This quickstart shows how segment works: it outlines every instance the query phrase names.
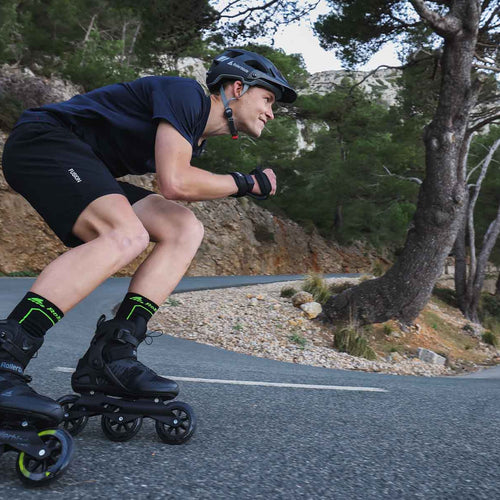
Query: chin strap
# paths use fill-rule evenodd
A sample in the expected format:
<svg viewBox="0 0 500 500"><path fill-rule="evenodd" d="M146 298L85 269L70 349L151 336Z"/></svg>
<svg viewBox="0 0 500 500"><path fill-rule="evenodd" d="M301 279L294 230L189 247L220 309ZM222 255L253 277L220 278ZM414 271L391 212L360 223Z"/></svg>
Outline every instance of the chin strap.
<svg viewBox="0 0 500 500"><path fill-rule="evenodd" d="M233 116L233 112L229 104L231 101L239 99L235 97L228 99L226 97L223 85L221 85L220 89L220 93L222 101L224 105L224 116L227 118L231 135L233 139L237 140L239 138L238 131L235 125ZM249 86L245 83L242 91L240 97L248 90Z"/></svg>

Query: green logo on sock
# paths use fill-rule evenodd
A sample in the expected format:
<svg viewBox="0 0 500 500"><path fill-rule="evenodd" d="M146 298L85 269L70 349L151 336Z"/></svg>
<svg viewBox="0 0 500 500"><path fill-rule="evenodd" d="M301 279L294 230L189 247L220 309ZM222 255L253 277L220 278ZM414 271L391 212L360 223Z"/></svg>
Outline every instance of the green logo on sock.
<svg viewBox="0 0 500 500"><path fill-rule="evenodd" d="M28 300L42 307L46 307L44 305L43 299L37 298L28 298Z"/></svg>
<svg viewBox="0 0 500 500"><path fill-rule="evenodd" d="M142 297L138 296L133 296L135 297L130 297L130 300L133 300L142 304L143 302L143 301Z"/></svg>

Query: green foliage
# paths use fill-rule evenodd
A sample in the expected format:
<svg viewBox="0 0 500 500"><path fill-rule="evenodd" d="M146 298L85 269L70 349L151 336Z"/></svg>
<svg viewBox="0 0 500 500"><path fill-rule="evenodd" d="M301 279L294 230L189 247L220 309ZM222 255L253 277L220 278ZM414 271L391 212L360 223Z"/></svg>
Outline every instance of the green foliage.
<svg viewBox="0 0 500 500"><path fill-rule="evenodd" d="M125 64L121 64L116 60L122 52L123 44L121 40L103 40L99 33L92 33L88 42L84 47L77 50L69 57L64 73L70 79L81 84L87 89L97 88L115 82L132 80L137 77L137 73L135 69Z"/></svg>
<svg viewBox="0 0 500 500"><path fill-rule="evenodd" d="M23 65L42 64L46 73L56 71L85 86L87 90L109 83L135 78L144 67L158 67L159 61L157 55L166 53L175 58L190 53L190 48L200 51L203 33L212 26L217 17L216 11L209 5L208 0L186 0L181 3L171 0L155 0L148 2L134 2L130 0L4 0L0 6L0 62L19 62Z"/></svg>
<svg viewBox="0 0 500 500"><path fill-rule="evenodd" d="M11 62L15 62L21 59L24 48L22 42L20 31L21 27L18 21L17 10L20 0L3 0L0 4L0 61Z"/></svg>
<svg viewBox="0 0 500 500"><path fill-rule="evenodd" d="M376 354L368 344L366 337L359 333L353 327L345 327L335 333L334 340L334 347L341 352L345 352L354 356L363 357L370 360L373 360L377 358Z"/></svg>
<svg viewBox="0 0 500 500"><path fill-rule="evenodd" d="M27 270L8 272L10 273L4 273L0 272L0 277L34 277L38 276L38 273L32 270L28 269L25 269Z"/></svg>
<svg viewBox="0 0 500 500"><path fill-rule="evenodd" d="M330 297L331 293L330 289L322 277L318 274L312 273L307 277L302 286L303 290L313 295L315 301L321 304L325 304Z"/></svg>
<svg viewBox="0 0 500 500"><path fill-rule="evenodd" d="M286 78L292 86L303 88L307 86L307 78L308 74L305 68L305 63L301 54L286 54L283 49L277 49L264 45L252 44L248 44L243 47L248 50L256 52L271 60L280 71Z"/></svg>
<svg viewBox="0 0 500 500"><path fill-rule="evenodd" d="M479 315L482 322L489 318L495 319L495 320L500 322L500 298L486 293L482 293L479 310Z"/></svg>
<svg viewBox="0 0 500 500"><path fill-rule="evenodd" d="M341 282L343 283L332 283L329 288L331 294L339 294L345 291L346 290L351 288L355 286L353 283L345 282Z"/></svg>
<svg viewBox="0 0 500 500"><path fill-rule="evenodd" d="M21 113L24 109L23 103L13 96L8 93L0 93L0 129L5 130L11 130L18 119Z"/></svg>
<svg viewBox="0 0 500 500"><path fill-rule="evenodd" d="M393 331L393 330L390 324L386 323L383 326L383 333L386 335L391 335Z"/></svg>
<svg viewBox="0 0 500 500"><path fill-rule="evenodd" d="M487 331L482 334L482 339L484 343L491 345L495 347L498 347L499 343L497 335L490 331Z"/></svg>
<svg viewBox="0 0 500 500"><path fill-rule="evenodd" d="M433 295L442 301L446 304L452 307L458 307L457 299L455 290L453 290L448 288L444 288L436 286L433 290Z"/></svg>
<svg viewBox="0 0 500 500"><path fill-rule="evenodd" d="M298 333L294 333L288 337L291 341L299 345L301 349L304 349L307 343L307 339L305 337Z"/></svg>
<svg viewBox="0 0 500 500"><path fill-rule="evenodd" d="M257 241L264 243L268 243L276 241L275 240L275 236L274 232L272 232L266 224L257 224L254 229L254 235Z"/></svg>
<svg viewBox="0 0 500 500"><path fill-rule="evenodd" d="M328 49L336 49L337 55L350 65L367 61L385 42L392 41L407 30L411 30L410 26L399 23L392 16L396 16L400 19L405 17L406 2L399 0L373 0L369 2L361 0L338 0L332 4L333 8L329 14L321 16L315 25L315 29L319 36L321 47Z"/></svg>
<svg viewBox="0 0 500 500"><path fill-rule="evenodd" d="M286 286L282 288L280 292L280 297L286 298L290 298L297 293L297 291L294 287L288 286Z"/></svg>

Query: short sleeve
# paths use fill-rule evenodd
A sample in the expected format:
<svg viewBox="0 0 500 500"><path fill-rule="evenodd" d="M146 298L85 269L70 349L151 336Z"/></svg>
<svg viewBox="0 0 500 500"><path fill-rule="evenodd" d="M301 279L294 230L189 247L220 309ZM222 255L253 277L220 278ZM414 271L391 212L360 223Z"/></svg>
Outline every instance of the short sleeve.
<svg viewBox="0 0 500 500"><path fill-rule="evenodd" d="M162 85L162 80L156 80L152 93L153 120L164 120L168 122L194 147L199 130L199 126L204 114L204 102L206 98L205 94L201 86L195 80L183 79L179 78L174 82L170 81L168 85Z"/></svg>

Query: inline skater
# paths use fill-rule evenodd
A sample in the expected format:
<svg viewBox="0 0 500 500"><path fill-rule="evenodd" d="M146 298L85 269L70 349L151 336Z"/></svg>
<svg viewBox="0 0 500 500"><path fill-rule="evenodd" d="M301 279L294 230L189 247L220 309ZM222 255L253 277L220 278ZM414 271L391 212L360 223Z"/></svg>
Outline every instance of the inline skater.
<svg viewBox="0 0 500 500"><path fill-rule="evenodd" d="M92 391L130 399L159 397L169 400L178 394L176 382L159 376L137 360L137 346L145 339L148 321L182 278L202 241L203 227L191 211L175 200L197 201L247 195L266 197L276 193L276 178L272 169L256 170L250 174L232 172L226 175L217 175L190 165L191 158L200 154L207 138L228 133L237 139L239 131L258 138L267 122L274 118L272 108L275 101L291 103L296 99L295 91L272 63L263 56L241 49L229 49L214 59L207 75L208 97L197 82L188 78L150 76L127 83L110 85L72 98L68 101L24 111L5 145L3 157L4 174L9 185L27 199L69 249L45 268L25 296L0 325L0 412L8 403L3 394L11 390L26 395L24 411L35 401L43 402L54 414L59 412L57 403L37 394L28 386L23 374L28 361L42 345L45 333L96 287L143 252L150 241L155 243L154 249L137 269L114 319L100 320L88 351L79 361L71 383L76 392L89 395ZM160 193L156 193L115 179L127 174L138 175L155 171ZM80 413L72 422L77 428L86 415ZM127 428L120 434L115 426L116 439L128 437ZM9 404L16 408L14 397Z"/></svg>

